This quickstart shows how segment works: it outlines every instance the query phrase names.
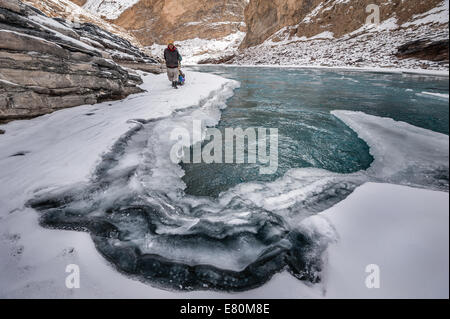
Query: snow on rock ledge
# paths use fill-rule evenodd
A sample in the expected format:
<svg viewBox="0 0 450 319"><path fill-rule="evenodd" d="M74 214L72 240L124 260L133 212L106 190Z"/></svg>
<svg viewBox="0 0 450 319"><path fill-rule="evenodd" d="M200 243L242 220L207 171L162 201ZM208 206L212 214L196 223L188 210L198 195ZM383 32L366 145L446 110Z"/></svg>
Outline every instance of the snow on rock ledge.
<svg viewBox="0 0 450 319"><path fill-rule="evenodd" d="M35 8L16 0L0 0L0 121L34 117L60 109L85 104L92 104L102 101L120 99L142 90L137 86L142 83L141 78L133 72L125 69L112 60L118 55L117 62L128 62L155 65L156 61L145 55L127 41L116 36L92 24L80 24L76 26L61 19L51 19Z"/></svg>
<svg viewBox="0 0 450 319"><path fill-rule="evenodd" d="M366 11L366 7L373 2L368 0L360 1L341 0L331 1L316 0L307 2L279 0L275 1L261 0L252 0L246 10L245 14L248 31L241 45L242 50L230 63L241 65L290 65L305 66L379 68L448 70L448 0L422 1L418 0L402 1L389 1L380 6L380 25L366 24L366 18L370 15ZM406 54L402 54L406 44ZM416 43L417 39L424 43Z"/></svg>

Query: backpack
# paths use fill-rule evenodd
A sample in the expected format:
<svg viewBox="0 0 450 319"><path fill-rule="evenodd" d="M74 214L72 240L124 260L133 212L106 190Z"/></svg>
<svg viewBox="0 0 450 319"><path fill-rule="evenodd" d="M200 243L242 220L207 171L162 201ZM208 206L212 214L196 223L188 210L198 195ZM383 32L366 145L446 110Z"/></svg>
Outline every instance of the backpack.
<svg viewBox="0 0 450 319"><path fill-rule="evenodd" d="M178 85L184 85L185 81L185 75L180 69L179 74L178 81Z"/></svg>

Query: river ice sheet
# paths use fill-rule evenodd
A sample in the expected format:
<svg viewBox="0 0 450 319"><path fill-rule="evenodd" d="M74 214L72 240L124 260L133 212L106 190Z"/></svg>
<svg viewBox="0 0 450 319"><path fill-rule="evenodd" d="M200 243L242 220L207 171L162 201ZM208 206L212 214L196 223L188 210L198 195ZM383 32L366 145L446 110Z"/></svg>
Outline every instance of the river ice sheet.
<svg viewBox="0 0 450 319"><path fill-rule="evenodd" d="M119 288L112 283L105 284L109 279L118 277L93 250L92 242L83 234L45 230L38 227L35 212L23 206L26 200L34 196L34 191L39 190L41 194L59 190L63 184L72 188L75 182L86 183L91 174L95 174L95 163L100 164L98 156L109 148L128 130L134 128L136 124L125 124L125 118L147 118L169 115L171 110L198 104L206 106L210 100L212 109L224 101L213 97L218 94L225 98L235 83L216 77L192 73L191 85L203 98L199 99L197 95L181 104L176 101L177 96L167 97L174 93L160 84L150 84L148 80L156 78L152 75L145 80L151 94L131 97L126 101L111 105L115 111L100 116L100 120L80 129L78 119L96 106L83 107L62 111L28 122L15 122L7 126L6 142L2 148L2 185L9 185L1 187L2 213L2 257L2 286L1 293L6 296L51 296L62 292L62 296L119 296ZM365 172L343 176L320 170L309 169L293 171L273 183L269 183L238 186L211 207L221 209L230 203L236 193L248 195L252 204L272 213L274 203L285 208L277 213L288 221L289 227L306 227L307 231L316 229L327 242L337 239L333 223L311 220L304 216L293 215L290 207L312 207L309 195L328 189L335 193L336 189L333 184L351 191L357 186L371 179L370 174L381 181L394 176L397 183L420 186L424 179L410 181L401 174L418 163L414 156L426 151L423 141L432 143L439 152L430 163L424 164L419 160L419 168L432 171L436 168L448 176L448 165L443 164L448 158L448 137L442 134L435 133L392 121L354 112L335 114L357 131L357 125L376 126L374 137L365 136L375 158L380 154L376 141L383 138L381 134L394 130L396 134L402 134L407 138L411 136L419 137L419 144L416 138L410 139L409 155L411 165L407 164L385 174L382 166L377 169L377 160L372 168L373 174ZM80 263L91 270L87 271L87 290L69 291L57 287L62 286L64 262ZM174 294L157 290L134 281L120 277L127 288L121 294L132 293L131 287L136 288L134 295L153 297L166 297ZM253 292L258 296L278 296L273 286L285 277L281 274L266 286L241 294L248 297ZM444 219L448 194L437 192L434 200L437 221ZM326 280L323 286L308 287L298 281L297 286L301 288L298 297L326 294ZM75 145L81 133L80 148L68 153L66 148L50 147L57 141L65 139ZM234 218L226 220L234 225L240 220L245 224L249 221L242 211L238 217L235 209L228 215ZM86 137L99 143L83 152ZM436 182L437 188L442 187L442 178L431 178L424 183ZM134 98L137 103L134 108L125 110L119 106L129 105ZM414 190L416 197L428 198L422 190ZM431 294L441 296L442 290L430 287ZM106 273L98 279L92 279L101 268ZM144 187L153 191L154 185L143 180ZM185 197L183 204L192 206L192 199ZM176 228L180 231L194 231L192 227ZM113 119L120 130L112 132ZM156 107L152 109L147 107L150 98ZM237 271L240 266L231 264L227 266ZM165 191L166 195L176 187L169 183L170 189ZM61 239L60 244L53 241L54 235ZM440 247L436 253L442 258L443 251ZM419 270L424 269L429 263L421 263ZM409 260L413 262L416 255L409 255ZM430 262L439 256L431 254ZM448 229L443 228L440 233L445 235ZM128 165L137 159L127 159ZM426 243L432 245L436 243L434 239ZM198 291L194 296L206 296ZM412 222L411 231L418 225ZM222 296L211 292L208 296ZM67 165L78 169L67 170ZM36 170L36 160L39 164L40 170ZM343 235L353 231L347 228ZM18 153L26 155L8 157ZM384 219L393 216L388 212ZM208 95L214 89L216 95ZM189 250L185 249L181 252L185 255ZM108 130L111 135L106 135L104 130ZM52 134L41 134L49 130ZM173 180L181 177L174 175ZM45 151L39 148L45 145ZM257 216L261 220L267 217ZM56 138L55 132L61 135ZM401 292L403 287L397 287ZM418 214L425 213L419 210Z"/></svg>

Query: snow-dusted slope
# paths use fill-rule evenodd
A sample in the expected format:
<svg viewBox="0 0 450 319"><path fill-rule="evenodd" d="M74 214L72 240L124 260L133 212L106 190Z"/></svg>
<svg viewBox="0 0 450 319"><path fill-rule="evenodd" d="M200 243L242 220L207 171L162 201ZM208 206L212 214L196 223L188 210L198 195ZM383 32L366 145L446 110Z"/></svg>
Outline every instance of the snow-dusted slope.
<svg viewBox="0 0 450 319"><path fill-rule="evenodd" d="M117 19L125 10L131 7L135 4L141 0L87 0L83 7L85 9L97 15L105 18L111 20Z"/></svg>
<svg viewBox="0 0 450 319"><path fill-rule="evenodd" d="M350 34L340 38L335 38L329 33L322 33L310 38L286 38L280 42L273 42L271 38L261 45L246 49L239 53L231 63L241 65L284 65L307 66L343 67L414 69L423 69L448 71L448 61L433 61L417 58L400 58L396 56L399 45L419 39L426 39L430 44L442 42L449 37L448 29L436 28L429 25L420 25L412 29L400 29L391 24L391 28L369 29L363 32ZM379 27L387 26L383 24Z"/></svg>
<svg viewBox="0 0 450 319"><path fill-rule="evenodd" d="M444 0L439 5L424 13L418 14L413 16L409 21L402 24L401 26L404 27L416 26L428 24L448 24L449 20L449 0Z"/></svg>
<svg viewBox="0 0 450 319"><path fill-rule="evenodd" d="M50 17L55 18L62 18L77 23L92 23L133 43L133 45L140 46L140 44L138 40L126 30L116 25L109 23L95 14L81 7L69 0L24 0L23 2L31 5L37 8Z"/></svg>
<svg viewBox="0 0 450 319"><path fill-rule="evenodd" d="M244 8L248 4L248 0L227 0L223 1L193 0L178 1L172 0L150 0L146 1L132 0L123 1L111 0L88 0L81 3L84 10L110 21L128 30L144 45L149 47L156 55L161 56L161 49L169 42L175 41L183 49L183 54L187 63L195 63L204 59L228 57L235 54L245 35Z"/></svg>
<svg viewBox="0 0 450 319"><path fill-rule="evenodd" d="M247 35L242 45L243 49L260 44L271 38L277 41L286 37L293 38L310 38L324 32L328 32L338 38L362 28L369 24L388 22L384 27L405 24L420 20L424 22L438 22L444 25L446 20L445 13L448 9L448 0L413 0L403 1L397 0L378 2L374 2L370 0L325 0L295 1L279 0L275 1L263 0L252 0L246 9L245 20L248 27Z"/></svg>
<svg viewBox="0 0 450 319"><path fill-rule="evenodd" d="M229 57L233 57L238 52L238 48L246 33L238 31L223 38L210 40L197 38L183 41L176 41L175 44L183 58L183 64L187 65L191 64L204 63L210 60L218 60ZM155 44L148 48L152 55L158 57L163 57L163 52L166 47L167 46Z"/></svg>
<svg viewBox="0 0 450 319"><path fill-rule="evenodd" d="M316 223L323 217L334 226L339 236L339 240L328 248L328 255L326 296L330 298L449 298L449 194L392 185L369 183L356 190L349 198L317 217ZM365 284L372 270L369 265L379 266L379 288L370 288Z"/></svg>
<svg viewBox="0 0 450 319"><path fill-rule="evenodd" d="M300 19L301 14L285 13L288 17L279 22L281 26L276 30L271 32L259 17L256 8L247 10L254 12L246 14L246 19L249 30L241 47L246 47L232 63L239 64L252 65L263 64L315 66L339 66L428 69L437 70L448 70L448 44L449 32L448 27L449 1L389 1L380 6L380 24L373 24L371 19L368 24L366 19L371 11L366 12L366 1L358 2L350 0L342 1L317 1L317 5L312 7L307 15ZM399 54L399 47L408 43L407 54ZM256 0L254 2L263 3L267 0ZM423 41L416 44L416 40Z"/></svg>

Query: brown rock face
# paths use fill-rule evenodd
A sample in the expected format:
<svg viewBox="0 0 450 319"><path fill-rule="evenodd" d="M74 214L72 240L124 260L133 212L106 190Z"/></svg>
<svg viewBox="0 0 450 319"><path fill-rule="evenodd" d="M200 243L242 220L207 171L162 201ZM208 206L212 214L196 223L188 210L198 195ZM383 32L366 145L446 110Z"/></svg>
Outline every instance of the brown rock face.
<svg viewBox="0 0 450 319"><path fill-rule="evenodd" d="M423 60L438 61L449 61L449 40L431 41L427 39L422 39L418 40L412 41L398 47L398 51L396 56L403 59L406 58L414 58Z"/></svg>
<svg viewBox="0 0 450 319"><path fill-rule="evenodd" d="M245 11L245 22L247 26L247 34L241 46L243 48L254 46L260 44L277 31L286 26L295 25L318 5L323 0L251 0Z"/></svg>
<svg viewBox="0 0 450 319"><path fill-rule="evenodd" d="M88 0L71 0L71 1L79 6L83 6L87 1Z"/></svg>
<svg viewBox="0 0 450 319"><path fill-rule="evenodd" d="M134 63L144 62L151 63L150 58L141 53L127 41L90 24L80 24L76 29L62 20L50 19L32 7L15 0L0 0L0 121L34 117L60 109L85 104L91 104L106 100L120 99L142 90L136 85L142 83L141 78L110 60L111 56L114 52L127 53L127 59ZM103 44L99 37L103 39Z"/></svg>
<svg viewBox="0 0 450 319"><path fill-rule="evenodd" d="M247 34L240 48L246 48L260 44L284 27L288 27L278 37L283 38L287 36L310 37L328 31L333 33L335 38L356 30L363 26L370 13L366 12L367 5L373 4L380 5L380 20L383 21L394 17L399 25L411 19L414 15L426 12L440 4L443 0L410 0L406 1L398 0L385 1L381 0L352 0L348 1L322 0L251 0L245 11L245 21L247 25ZM276 35L272 40L277 41Z"/></svg>
<svg viewBox="0 0 450 319"><path fill-rule="evenodd" d="M243 17L244 11L247 1L243 0L142 0L121 14L119 18L112 22L130 31L144 46L149 46L155 43L160 44L165 44L169 41L181 41L194 38L211 39L221 38L233 33L244 30Z"/></svg>

